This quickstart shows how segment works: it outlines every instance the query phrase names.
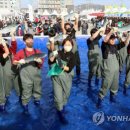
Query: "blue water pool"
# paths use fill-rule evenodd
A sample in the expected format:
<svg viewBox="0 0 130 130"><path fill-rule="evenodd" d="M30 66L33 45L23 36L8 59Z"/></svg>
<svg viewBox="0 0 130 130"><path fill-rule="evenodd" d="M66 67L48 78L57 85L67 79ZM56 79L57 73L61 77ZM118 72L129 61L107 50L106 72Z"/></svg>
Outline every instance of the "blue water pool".
<svg viewBox="0 0 130 130"><path fill-rule="evenodd" d="M79 51L81 60L81 76L79 77L74 76L73 82L70 99L66 108L68 112L66 116L69 121L69 125L63 125L59 122L53 102L53 90L51 80L47 76L48 68L47 59L46 57L45 62L42 71L42 75L43 83L42 87L43 95L41 102L42 104L41 108L37 108L33 103L32 101L30 102L29 107L30 116L27 116L23 115L23 111L21 106L18 102L18 98L16 95L14 89L10 97L10 104L8 104L7 109L7 113L1 114L0 115L0 130L129 130L130 128L130 121L118 121L114 119L113 117L111 121L107 120L108 116L130 116L130 96L126 97L123 96L122 91L122 86L125 76L123 72L120 77L120 81L119 92L117 96L118 98L118 103L116 104L111 104L109 101L109 92L105 99L103 104L103 108L101 109L97 109L95 105L97 100L97 97L100 86L94 86L94 80L93 82L93 86L89 89L87 85L88 69L88 65L87 52L88 50L86 44L86 37L81 37L83 38L78 37L77 42L79 47ZM47 38L35 38L34 43L34 47L39 49L42 51L47 53L46 44L48 40ZM97 125L93 121L93 115L97 112L103 112L104 114L104 118L105 118L103 123L99 125ZM18 50L19 50L25 47L25 46L22 41L23 40L17 39L18 45ZM99 122L103 121L102 115L97 117L99 118L95 118L95 121Z"/></svg>

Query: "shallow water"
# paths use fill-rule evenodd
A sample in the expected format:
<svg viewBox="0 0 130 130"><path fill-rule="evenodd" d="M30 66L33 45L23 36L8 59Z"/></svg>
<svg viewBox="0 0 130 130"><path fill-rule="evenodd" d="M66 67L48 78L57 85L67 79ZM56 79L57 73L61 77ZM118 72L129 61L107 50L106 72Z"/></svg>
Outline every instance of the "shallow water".
<svg viewBox="0 0 130 130"><path fill-rule="evenodd" d="M117 96L118 100L118 104L113 104L109 102L109 91L103 103L103 108L101 109L97 109L95 105L97 101L97 97L100 86L95 86L94 83L94 78L92 82L92 86L90 89L87 85L88 69L87 49L86 42L86 38L77 38L77 42L79 46L79 49L81 61L81 76L79 77L75 76L73 80L73 83L70 98L66 107L67 112L66 116L69 122L69 124L67 125L63 125L59 122L53 102L53 90L51 80L47 76L48 69L47 58L46 58L42 71L42 75L43 83L42 87L43 95L41 102L41 107L37 108L33 103L32 99L29 105L29 111L30 115L28 116L27 116L23 114L23 110L21 106L18 102L18 98L16 95L14 89L11 95L9 100L10 102L7 107L7 113L1 114L0 115L0 130L111 130L129 130L130 125L130 121L121 121L107 121L107 117L106 116L112 115L113 116L130 116L130 96L126 97L123 96L122 91L122 85L125 77L124 73L121 74L120 79L120 84L119 91ZM35 42L34 47L39 49L44 52L47 52L46 46L47 38L38 38L40 39L35 39ZM93 122L92 117L93 119L93 114L100 111L104 112L105 116L105 121L101 124L97 125ZM18 41L19 46L18 50L25 47L24 46L23 41L19 40Z"/></svg>

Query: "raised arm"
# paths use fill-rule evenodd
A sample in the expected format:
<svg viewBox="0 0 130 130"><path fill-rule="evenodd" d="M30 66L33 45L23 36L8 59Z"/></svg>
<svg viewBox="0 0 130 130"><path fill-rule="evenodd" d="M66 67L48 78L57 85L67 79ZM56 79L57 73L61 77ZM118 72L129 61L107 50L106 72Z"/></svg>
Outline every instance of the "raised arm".
<svg viewBox="0 0 130 130"><path fill-rule="evenodd" d="M77 13L75 16L75 18L74 29L77 30L78 28L78 21L79 17Z"/></svg>
<svg viewBox="0 0 130 130"><path fill-rule="evenodd" d="M9 50L7 46L5 41L3 40L1 44L3 45L4 49L5 53L4 51L3 58L6 59L7 58L9 54Z"/></svg>
<svg viewBox="0 0 130 130"><path fill-rule="evenodd" d="M128 34L128 35L125 41L124 41L119 44L115 45L117 48L119 50L124 47L126 46L124 45L128 45L130 40L130 34Z"/></svg>
<svg viewBox="0 0 130 130"><path fill-rule="evenodd" d="M126 39L125 44L128 45L130 40L130 33L128 33L128 35Z"/></svg>
<svg viewBox="0 0 130 130"><path fill-rule="evenodd" d="M9 54L9 50L6 44L7 43L3 44L5 52L3 55L3 58L6 59L7 58Z"/></svg>
<svg viewBox="0 0 130 130"><path fill-rule="evenodd" d="M111 29L111 30L106 36L104 40L105 43L107 43L113 33L114 33L114 29Z"/></svg>
<svg viewBox="0 0 130 130"><path fill-rule="evenodd" d="M104 31L104 28L101 28L91 36L90 39L92 42L99 34L100 33Z"/></svg>
<svg viewBox="0 0 130 130"><path fill-rule="evenodd" d="M118 39L120 42L120 43L124 42L123 38L122 37L122 33L121 32L117 32Z"/></svg>
<svg viewBox="0 0 130 130"><path fill-rule="evenodd" d="M4 52L5 51L3 55L3 57L4 59L8 57L9 53L9 50L6 44L6 41L3 39L2 34L1 32L0 35L0 45L1 43L4 48Z"/></svg>
<svg viewBox="0 0 130 130"><path fill-rule="evenodd" d="M63 33L64 34L66 34L66 31L64 26L65 22L64 21L64 17L62 15L61 19L62 19L61 25Z"/></svg>
<svg viewBox="0 0 130 130"><path fill-rule="evenodd" d="M50 43L50 47L48 48L50 51L54 51L55 50L54 39L55 38L50 38L49 41Z"/></svg>
<svg viewBox="0 0 130 130"><path fill-rule="evenodd" d="M14 35L15 31L11 31L10 36L11 34L11 45L9 49L11 53L16 54L17 48L17 43Z"/></svg>

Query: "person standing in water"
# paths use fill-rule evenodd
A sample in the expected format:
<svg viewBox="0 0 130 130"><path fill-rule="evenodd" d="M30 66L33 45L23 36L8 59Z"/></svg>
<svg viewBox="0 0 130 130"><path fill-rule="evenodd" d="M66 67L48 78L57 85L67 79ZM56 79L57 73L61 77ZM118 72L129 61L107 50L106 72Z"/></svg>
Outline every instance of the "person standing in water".
<svg viewBox="0 0 130 130"><path fill-rule="evenodd" d="M88 84L89 87L91 87L91 80L93 76L96 76L96 79L95 82L97 86L99 82L99 80L101 77L101 73L102 59L102 55L101 50L99 46L99 41L102 37L101 32L104 32L105 30L104 28L100 28L98 31L96 28L93 28L90 33L91 33L91 37L87 39L88 53L89 69Z"/></svg>
<svg viewBox="0 0 130 130"><path fill-rule="evenodd" d="M40 105L40 101L42 94L42 82L41 73L41 69L43 62L44 61L40 58L34 59L34 61L27 63L26 63L24 59L34 54L42 53L40 52L42 51L33 48L33 35L31 34L25 34L23 38L24 43L25 41L26 47L26 48L17 52L13 59L13 64L16 65L20 64L21 66L20 71L20 75L22 87L22 102L25 114L26 113L28 113L28 104L32 96L34 97L34 104L36 105Z"/></svg>
<svg viewBox="0 0 130 130"><path fill-rule="evenodd" d="M72 23L72 26L69 22L65 23L64 24L64 19L62 16L62 26L63 34L68 35L68 38L72 39L73 41L74 46L73 47L72 51L75 55L76 63L76 74L79 75L80 75L81 68L80 67L80 58L78 48L76 41L76 32L78 29L78 15L75 15L75 17L74 26Z"/></svg>
<svg viewBox="0 0 130 130"><path fill-rule="evenodd" d="M116 95L118 91L119 72L119 63L117 57L117 50L119 50L129 43L130 36L127 37L125 41L121 43L116 45L115 42L115 40L116 38L114 33L118 31L114 28L106 35L106 36L102 44L102 48L103 62L102 79L103 77L102 83L101 90L100 88L99 95L97 104L97 108L100 108L102 104L102 102L104 98L107 93L108 90L110 90L110 101L115 103L116 101Z"/></svg>
<svg viewBox="0 0 130 130"><path fill-rule="evenodd" d="M68 122L65 116L65 107L68 101L68 97L69 99L72 83L72 79L74 74L73 69L75 65L75 56L72 51L73 45L74 45L72 40L67 38L67 39L64 40L62 44L63 48L63 49L59 51L55 54L49 58L50 64L52 63L52 64L56 63L56 59L57 55L59 55L58 56L64 63L64 65L60 68L64 71L58 75L55 75L51 77L53 83L54 95L54 100L57 111L59 118L62 123L66 123ZM50 48L54 48L54 44L52 42L50 45Z"/></svg>
<svg viewBox="0 0 130 130"><path fill-rule="evenodd" d="M6 77L5 89L6 91L5 93L7 101L6 102L7 105L9 102L9 96L10 96L13 85L14 85L14 87L18 96L19 96L19 100L21 95L20 80L18 71L16 71L17 69L14 70L13 62L13 58L16 53L17 49L17 43L14 35L14 31L13 31L10 33L11 37L11 45L8 45L8 42L7 44L9 51L9 56L5 59L4 72L4 73Z"/></svg>
<svg viewBox="0 0 130 130"><path fill-rule="evenodd" d="M6 44L6 43L2 37L2 35L0 32L0 110L1 112L5 111L6 96L5 93L6 92L5 89L5 81L6 83L5 78L4 70L5 60L8 56L9 54L9 50Z"/></svg>
<svg viewBox="0 0 130 130"><path fill-rule="evenodd" d="M126 76L124 84L123 93L126 97L128 94L128 88L130 84L130 39L129 40L129 44L127 48L127 52L126 65ZM129 36L130 37L130 33Z"/></svg>

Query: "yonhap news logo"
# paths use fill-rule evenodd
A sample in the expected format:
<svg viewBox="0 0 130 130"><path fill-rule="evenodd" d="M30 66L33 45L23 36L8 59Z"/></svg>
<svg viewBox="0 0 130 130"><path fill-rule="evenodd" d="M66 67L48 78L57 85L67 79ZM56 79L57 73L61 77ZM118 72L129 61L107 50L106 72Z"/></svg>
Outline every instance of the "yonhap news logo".
<svg viewBox="0 0 130 130"><path fill-rule="evenodd" d="M92 118L94 123L97 125L101 125L102 123L106 121L111 122L109 121L114 122L130 122L130 116L125 115L127 116L121 115L114 115L106 116L108 115L105 116L104 112L101 111L99 112L94 113Z"/></svg>
<svg viewBox="0 0 130 130"><path fill-rule="evenodd" d="M102 112L98 112L93 115L93 121L96 125L100 125L101 124L105 121L105 117L103 112L101 111Z"/></svg>

